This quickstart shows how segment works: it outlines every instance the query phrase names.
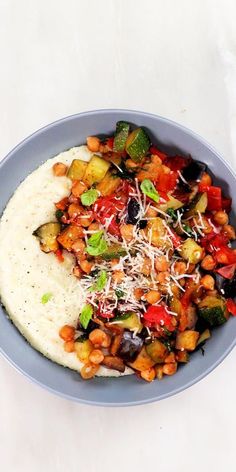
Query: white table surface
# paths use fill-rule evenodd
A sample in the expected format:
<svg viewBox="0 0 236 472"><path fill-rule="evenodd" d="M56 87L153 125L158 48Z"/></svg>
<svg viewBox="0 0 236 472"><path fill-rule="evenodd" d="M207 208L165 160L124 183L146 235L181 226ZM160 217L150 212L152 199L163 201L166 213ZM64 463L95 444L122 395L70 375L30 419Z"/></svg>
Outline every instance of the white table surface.
<svg viewBox="0 0 236 472"><path fill-rule="evenodd" d="M193 129L211 142L236 169L236 32L235 28L236 8L234 0L66 0L0 0L0 159L22 139L38 128L63 116L90 109L116 107L144 110L171 118ZM84 406L56 397L32 384L0 358L0 470L7 472L122 471L157 470L161 472L206 471L210 469L215 472L235 470L235 415L236 388L235 365L236 356L235 349L218 368L198 384L178 395L158 403L130 408L105 408Z"/></svg>

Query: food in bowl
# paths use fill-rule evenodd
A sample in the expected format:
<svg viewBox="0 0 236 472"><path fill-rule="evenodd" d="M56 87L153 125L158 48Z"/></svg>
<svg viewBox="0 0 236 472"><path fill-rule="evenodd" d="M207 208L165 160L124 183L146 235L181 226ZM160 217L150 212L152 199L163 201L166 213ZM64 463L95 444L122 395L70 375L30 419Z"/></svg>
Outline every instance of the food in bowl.
<svg viewBox="0 0 236 472"><path fill-rule="evenodd" d="M73 148L46 162L23 182L9 203L3 215L0 228L0 281L2 301L12 320L32 345L55 362L79 371L84 380L99 375L111 376L136 373L141 378L148 381L176 373L178 365L189 361L190 353L200 348L211 335L211 329L226 322L230 315L236 315L236 306L233 299L236 285L236 254L230 243L235 237L235 230L229 223L231 199L223 195L220 187L212 185L212 180L204 163L180 155L170 156L152 145L147 131L142 128L131 129L130 123L118 121L114 136L103 139L93 136L87 138L87 145Z"/></svg>

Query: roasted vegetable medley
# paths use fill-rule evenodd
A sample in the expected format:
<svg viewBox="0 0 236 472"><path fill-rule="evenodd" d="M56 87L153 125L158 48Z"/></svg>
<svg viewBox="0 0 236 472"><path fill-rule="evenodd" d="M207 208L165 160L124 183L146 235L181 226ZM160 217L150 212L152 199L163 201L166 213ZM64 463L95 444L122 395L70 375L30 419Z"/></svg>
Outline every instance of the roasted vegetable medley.
<svg viewBox="0 0 236 472"><path fill-rule="evenodd" d="M131 129L130 123L119 121L116 126L115 135L102 140L93 136L87 138L87 147L93 154L89 163L75 158L69 167L59 162L53 165L54 176L67 176L71 181L71 193L55 204L55 219L40 226L34 233L39 239L42 252L54 252L59 262L63 264L65 251L70 252L74 257L73 273L86 293L86 300L78 316L77 326L66 325L61 327L59 335L64 341L64 348L68 355L74 351L82 363L81 376L85 379L92 378L98 371L101 365L123 373L128 366L141 378L147 381L176 373L179 363L188 363L190 353L200 348L211 335L211 329L226 322L230 315L236 315L236 305L233 299L236 294L236 250L230 246L235 237L235 229L228 223L232 200L224 195L220 187L214 185L204 163L182 155L168 155L152 144L146 130L142 128Z"/></svg>

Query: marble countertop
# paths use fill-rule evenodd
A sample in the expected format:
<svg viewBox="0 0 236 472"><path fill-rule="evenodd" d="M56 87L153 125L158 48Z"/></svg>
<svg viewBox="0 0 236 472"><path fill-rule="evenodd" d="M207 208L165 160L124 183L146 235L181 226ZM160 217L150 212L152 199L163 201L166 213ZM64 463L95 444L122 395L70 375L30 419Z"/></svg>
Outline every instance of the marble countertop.
<svg viewBox="0 0 236 472"><path fill-rule="evenodd" d="M140 0L67 0L31 0L0 0L0 101L1 107L0 122L1 128L0 159L22 139L40 127L63 116L85 110L103 108L124 108L137 109L159 114L182 123L205 137L236 170L236 36L235 27L236 5L234 0L148 0L144 2ZM161 472L205 471L211 468L214 472L233 471L235 467L235 443L234 436L236 383L234 350L220 366L201 382L176 396L158 403L130 408L109 408L84 406L56 397L32 384L0 358L0 468L6 472L57 472L86 470L90 472L130 470L139 471L154 467Z"/></svg>

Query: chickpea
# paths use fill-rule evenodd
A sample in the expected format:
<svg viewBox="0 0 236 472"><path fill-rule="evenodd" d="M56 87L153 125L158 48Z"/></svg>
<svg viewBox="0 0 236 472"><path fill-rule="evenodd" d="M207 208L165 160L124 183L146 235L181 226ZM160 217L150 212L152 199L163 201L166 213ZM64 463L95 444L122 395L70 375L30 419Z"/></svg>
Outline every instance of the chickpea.
<svg viewBox="0 0 236 472"><path fill-rule="evenodd" d="M205 270L209 270L209 271L214 269L216 265L216 263L211 255L206 255L202 261L201 263L201 267Z"/></svg>
<svg viewBox="0 0 236 472"><path fill-rule="evenodd" d="M151 304L155 304L156 303L160 300L161 296L159 292L155 290L150 290L145 296L146 301Z"/></svg>
<svg viewBox="0 0 236 472"><path fill-rule="evenodd" d="M111 267L115 267L118 263L119 265L119 259L112 259L111 262Z"/></svg>
<svg viewBox="0 0 236 472"><path fill-rule="evenodd" d="M73 269L73 275L77 277L79 280L82 276L82 272L79 266L75 266Z"/></svg>
<svg viewBox="0 0 236 472"><path fill-rule="evenodd" d="M140 165L140 163L137 163L135 162L131 159L127 159L125 162L125 166L129 169L137 169Z"/></svg>
<svg viewBox="0 0 236 472"><path fill-rule="evenodd" d="M75 328L72 326L68 325L64 325L60 330L59 332L59 336L65 341L70 341L74 340L75 332Z"/></svg>
<svg viewBox="0 0 236 472"><path fill-rule="evenodd" d="M64 164L60 162L54 164L52 170L53 168L53 174L56 176L62 176L66 175L67 171L67 166Z"/></svg>
<svg viewBox="0 0 236 472"><path fill-rule="evenodd" d="M207 186L211 186L212 184L212 180L209 174L205 172L203 174L200 182L202 182L200 183Z"/></svg>
<svg viewBox="0 0 236 472"><path fill-rule="evenodd" d="M72 341L66 341L64 344L64 350L69 353L74 352L74 341L70 340Z"/></svg>
<svg viewBox="0 0 236 472"><path fill-rule="evenodd" d="M145 215L145 217L150 218L156 217L157 215L157 211L153 208L151 208L149 207L146 212Z"/></svg>
<svg viewBox="0 0 236 472"><path fill-rule="evenodd" d="M92 223L91 223L88 228L88 231L98 231L100 228L100 224L96 222Z"/></svg>
<svg viewBox="0 0 236 472"><path fill-rule="evenodd" d="M113 281L119 284L120 283L124 280L125 274L122 270L117 270L112 273L112 277Z"/></svg>
<svg viewBox="0 0 236 472"><path fill-rule="evenodd" d="M226 212L222 210L218 210L214 215L213 218L216 223L222 226L228 224L229 218Z"/></svg>
<svg viewBox="0 0 236 472"><path fill-rule="evenodd" d="M96 374L99 368L99 365L96 365L89 362L90 363L86 363L82 368L80 372L82 378L86 380L89 379L93 378Z"/></svg>
<svg viewBox="0 0 236 472"><path fill-rule="evenodd" d="M174 268L174 272L179 275L185 274L187 269L187 264L183 261L177 261L176 263L175 261Z"/></svg>
<svg viewBox="0 0 236 472"><path fill-rule="evenodd" d="M190 274L194 271L195 267L195 264L191 263L189 263L187 267L186 273L189 274Z"/></svg>
<svg viewBox="0 0 236 472"><path fill-rule="evenodd" d="M75 241L72 246L72 250L76 253L83 253L85 249L86 246L83 240L79 239Z"/></svg>
<svg viewBox="0 0 236 472"><path fill-rule="evenodd" d="M79 222L82 227L89 227L91 225L93 217L92 216L90 213L85 213L79 217Z"/></svg>
<svg viewBox="0 0 236 472"><path fill-rule="evenodd" d="M104 358L104 355L102 351L98 349L94 349L90 354L89 357L89 361L94 364L101 364Z"/></svg>
<svg viewBox="0 0 236 472"><path fill-rule="evenodd" d="M165 284L168 281L170 277L170 273L168 271L164 271L157 274L156 280L161 284Z"/></svg>
<svg viewBox="0 0 236 472"><path fill-rule="evenodd" d="M110 346L111 342L111 337L106 333L100 329L96 329L92 331L91 331L89 335L89 338L93 345L97 348L102 347L106 348Z"/></svg>
<svg viewBox="0 0 236 472"><path fill-rule="evenodd" d="M165 363L174 363L176 361L174 352L170 352L165 359Z"/></svg>
<svg viewBox="0 0 236 472"><path fill-rule="evenodd" d="M227 224L223 226L223 232L227 235L230 240L232 240L236 239L236 233L234 227L231 225L230 225Z"/></svg>
<svg viewBox="0 0 236 472"><path fill-rule="evenodd" d="M156 257L155 264L155 269L158 271L167 271L169 267L169 263L166 258L165 256L161 256L157 258Z"/></svg>
<svg viewBox="0 0 236 472"><path fill-rule="evenodd" d="M80 266L84 273L88 274L90 273L92 269L94 264L92 263L94 262L90 262L88 260L84 260L80 261Z"/></svg>
<svg viewBox="0 0 236 472"><path fill-rule="evenodd" d="M172 283L171 286L171 292L172 292L174 297L177 298L179 298L180 294L180 288L174 283Z"/></svg>
<svg viewBox="0 0 236 472"><path fill-rule="evenodd" d="M151 261L149 258L145 257L143 263L143 267L142 265L141 272L142 274L147 276L150 275L151 271L151 266L152 268Z"/></svg>
<svg viewBox="0 0 236 472"><path fill-rule="evenodd" d="M200 282L203 287L207 290L214 290L215 282L214 278L210 275L204 275L206 276L202 277Z"/></svg>
<svg viewBox="0 0 236 472"><path fill-rule="evenodd" d="M163 373L170 376L175 374L177 370L177 362L172 362L174 363L167 363L163 365Z"/></svg>
<svg viewBox="0 0 236 472"><path fill-rule="evenodd" d="M87 145L90 151L94 152L98 152L99 150L100 144L100 140L99 138L95 136L90 136L92 137L87 137Z"/></svg>
<svg viewBox="0 0 236 472"><path fill-rule="evenodd" d="M121 235L126 242L131 242L133 240L134 236L134 226L131 224L124 224L120 226L120 229Z"/></svg>
<svg viewBox="0 0 236 472"><path fill-rule="evenodd" d="M135 288L137 289L134 289L133 294L134 292L134 297L138 300L140 300L142 297L144 293L143 289L139 288Z"/></svg>
<svg viewBox="0 0 236 472"><path fill-rule="evenodd" d="M78 197L80 197L82 193L83 193L88 189L86 185L81 181L74 181L74 182L72 186L71 193L72 191L73 196Z"/></svg>
<svg viewBox="0 0 236 472"><path fill-rule="evenodd" d="M81 213L81 206L75 203L71 203L68 208L68 213L70 218L73 218L77 216Z"/></svg>
<svg viewBox="0 0 236 472"><path fill-rule="evenodd" d="M155 368L151 367L151 368L141 371L140 375L142 376L140 377L148 382L152 382L155 379L156 375L156 373Z"/></svg>

